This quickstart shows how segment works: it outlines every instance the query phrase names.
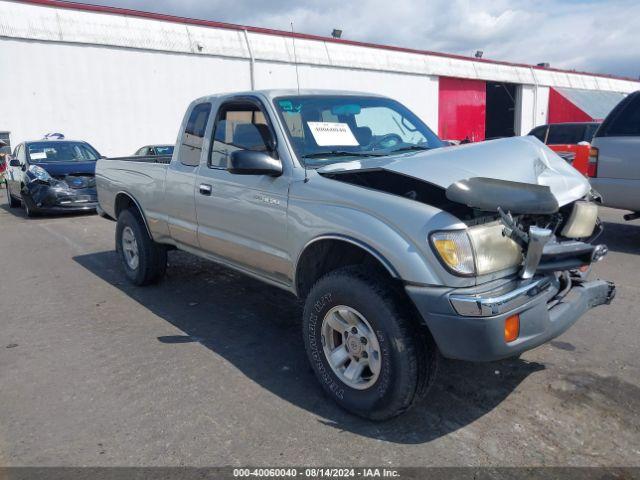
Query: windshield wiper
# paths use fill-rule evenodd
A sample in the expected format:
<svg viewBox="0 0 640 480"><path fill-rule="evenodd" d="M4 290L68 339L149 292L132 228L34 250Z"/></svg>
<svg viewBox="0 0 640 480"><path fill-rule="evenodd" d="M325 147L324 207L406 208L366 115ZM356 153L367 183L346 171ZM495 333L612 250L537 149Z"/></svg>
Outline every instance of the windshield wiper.
<svg viewBox="0 0 640 480"><path fill-rule="evenodd" d="M424 146L418 145L409 145L411 146L407 146L392 150L389 152L390 154L398 152L409 151L423 151L432 149L433 147Z"/></svg>
<svg viewBox="0 0 640 480"><path fill-rule="evenodd" d="M302 158L308 159L319 158L342 157L351 156L357 157L361 157L382 156L382 154L375 153L371 152L351 152L347 151L333 150L335 151L318 152L302 155Z"/></svg>

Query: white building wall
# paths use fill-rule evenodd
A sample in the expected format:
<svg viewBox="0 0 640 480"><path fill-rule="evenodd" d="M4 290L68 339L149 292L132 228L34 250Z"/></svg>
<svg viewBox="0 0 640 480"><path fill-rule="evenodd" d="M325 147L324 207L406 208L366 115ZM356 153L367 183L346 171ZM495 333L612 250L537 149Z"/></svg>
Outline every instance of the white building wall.
<svg viewBox="0 0 640 480"><path fill-rule="evenodd" d="M540 86L535 88L537 98L536 105L537 109L534 115L535 119L534 127L535 126L546 124L548 120L548 113L549 99L550 87Z"/></svg>
<svg viewBox="0 0 640 480"><path fill-rule="evenodd" d="M107 156L129 155L143 145L153 143L174 143L185 108L195 98L216 92L250 89L249 64L247 60L195 56L176 53L107 48L78 44L53 44L44 42L0 39L0 65L6 66L0 76L0 130L10 130L13 144L29 139L38 139L48 132L62 132L69 138L86 140Z"/></svg>
<svg viewBox="0 0 640 480"><path fill-rule="evenodd" d="M18 38L56 42L79 43L170 52L190 53L201 56L219 56L247 59L250 55L244 32L236 28L224 28L165 21L134 16L51 7L5 0L0 0L0 37ZM640 82L570 72L549 70L441 55L326 41L322 39L296 39L296 50L298 61L303 64L437 76L445 76L525 84L586 89L601 89L627 93L639 89ZM289 36L249 31L248 38L254 57L259 60L293 63L293 39Z"/></svg>
<svg viewBox="0 0 640 480"><path fill-rule="evenodd" d="M68 136L87 139L108 156L129 154L144 143L173 142L184 108L194 97L219 92L251 89L250 58L255 59L255 88L295 87L295 58L298 62L301 87L349 89L379 93L398 99L422 117L436 131L438 124L438 76L445 76L507 82L523 85L516 123L520 132L526 133L533 125L546 123L549 86L616 91L625 93L640 89L639 82L566 72L559 72L437 55L333 42L320 39L296 39L283 35L165 21L140 17L44 6L5 0L0 0L0 130L11 130L13 144L28 138L38 138L48 131L61 131Z"/></svg>

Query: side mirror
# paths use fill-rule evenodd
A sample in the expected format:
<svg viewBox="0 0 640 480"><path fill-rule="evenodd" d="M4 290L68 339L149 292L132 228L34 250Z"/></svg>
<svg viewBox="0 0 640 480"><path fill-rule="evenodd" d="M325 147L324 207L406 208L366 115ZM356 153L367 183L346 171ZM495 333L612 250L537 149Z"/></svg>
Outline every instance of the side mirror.
<svg viewBox="0 0 640 480"><path fill-rule="evenodd" d="M237 150L232 152L229 158L227 170L232 174L251 175L261 175L278 176L282 174L282 164L280 160L273 158L264 152L249 150Z"/></svg>
<svg viewBox="0 0 640 480"><path fill-rule="evenodd" d="M22 166L19 160L15 158L11 158L9 164L12 167L20 167Z"/></svg>

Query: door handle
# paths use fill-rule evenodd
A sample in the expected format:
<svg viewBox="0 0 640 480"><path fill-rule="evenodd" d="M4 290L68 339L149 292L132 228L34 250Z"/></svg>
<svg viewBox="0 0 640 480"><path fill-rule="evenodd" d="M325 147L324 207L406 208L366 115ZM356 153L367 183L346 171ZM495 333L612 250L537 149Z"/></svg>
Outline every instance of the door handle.
<svg viewBox="0 0 640 480"><path fill-rule="evenodd" d="M199 185L199 190L200 194L208 196L210 196L212 192L212 186L208 184L204 184L204 183Z"/></svg>

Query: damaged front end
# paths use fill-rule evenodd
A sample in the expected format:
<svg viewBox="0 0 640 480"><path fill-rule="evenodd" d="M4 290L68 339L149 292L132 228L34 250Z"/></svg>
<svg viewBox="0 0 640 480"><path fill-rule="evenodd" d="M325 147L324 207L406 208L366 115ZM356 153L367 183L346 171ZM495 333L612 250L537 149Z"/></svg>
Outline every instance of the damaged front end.
<svg viewBox="0 0 640 480"><path fill-rule="evenodd" d="M524 279L532 278L536 273L558 272L567 271L579 274L604 257L608 250L606 245L593 243L603 229L598 218L598 207L592 198L587 198L559 207L555 197L547 186L527 184L502 180L476 177L454 183L446 189L446 197L453 202L463 204L471 208L489 212L496 212L502 227L501 233L503 237L511 240L521 248L524 256L519 276Z"/></svg>
<svg viewBox="0 0 640 480"><path fill-rule="evenodd" d="M441 230L427 229L427 238L435 259L450 275L442 275L442 285L408 283L405 288L444 357L475 361L490 361L515 356L540 345L561 334L593 307L611 302L615 294L615 284L604 280L587 280L592 265L607 254L607 246L595 243L602 230L598 215L597 199L587 180L559 157L539 142L524 137L486 142L454 149L442 149L394 158L370 160L366 166L360 161L322 167L318 172L323 177L419 202L449 214L457 220L445 225L435 222Z"/></svg>
<svg viewBox="0 0 640 480"><path fill-rule="evenodd" d="M469 239L470 249L469 258L474 259L476 276L482 274L482 261L477 260L489 255L500 259L489 262L497 268L509 265L517 267L517 272L475 286L451 289L444 294L439 290L428 287L406 286L407 292L421 313L444 357L475 361L489 361L515 356L544 343L561 334L593 307L610 303L615 295L615 284L602 280L586 280L591 266L607 254L607 246L594 243L602 229L597 214L597 206L589 197L559 206L547 187L492 179L472 178L451 185L444 193L449 201L492 215L496 219L487 224L475 224L464 230L453 231ZM444 265L465 259L464 240L439 237L445 243L433 245Z"/></svg>
<svg viewBox="0 0 640 480"><path fill-rule="evenodd" d="M22 190L22 200L27 202L30 209L35 212L44 212L59 213L77 211L94 210L97 206L97 194L94 174L83 172L52 176L48 171L38 165L31 165L26 172L26 181Z"/></svg>

